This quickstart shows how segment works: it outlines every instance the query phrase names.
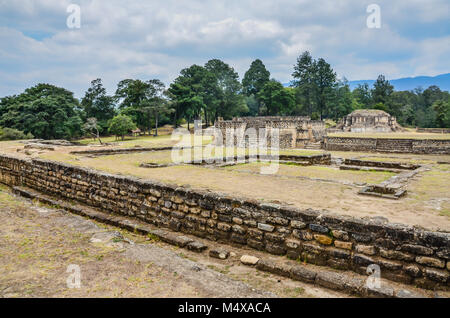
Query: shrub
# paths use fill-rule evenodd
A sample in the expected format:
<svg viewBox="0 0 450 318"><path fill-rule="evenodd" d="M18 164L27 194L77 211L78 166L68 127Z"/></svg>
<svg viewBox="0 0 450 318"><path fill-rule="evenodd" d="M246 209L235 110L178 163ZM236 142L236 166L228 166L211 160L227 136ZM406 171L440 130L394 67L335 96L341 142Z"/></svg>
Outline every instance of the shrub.
<svg viewBox="0 0 450 318"><path fill-rule="evenodd" d="M30 133L26 134L23 132L19 130L11 128L0 128L0 141L13 140L31 139L35 137Z"/></svg>
<svg viewBox="0 0 450 318"><path fill-rule="evenodd" d="M109 128L109 132L115 135L116 135L116 137L120 136L123 141L124 137L124 136L132 130L136 128L136 127L135 123L131 120L131 118L125 115L119 115L114 117L111 121Z"/></svg>

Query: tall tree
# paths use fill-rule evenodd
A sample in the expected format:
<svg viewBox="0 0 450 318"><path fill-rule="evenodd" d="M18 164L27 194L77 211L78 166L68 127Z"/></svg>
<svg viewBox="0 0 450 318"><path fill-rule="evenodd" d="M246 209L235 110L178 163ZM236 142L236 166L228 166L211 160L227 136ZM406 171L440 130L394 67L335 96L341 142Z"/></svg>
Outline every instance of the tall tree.
<svg viewBox="0 0 450 318"><path fill-rule="evenodd" d="M160 100L166 87L164 85L160 80L156 79L146 81L138 80L126 79L119 82L115 97L123 114L131 117L141 129L151 131L151 123L154 113L148 105L153 105Z"/></svg>
<svg viewBox="0 0 450 318"><path fill-rule="evenodd" d="M257 100L257 96L264 86L270 79L270 72L266 68L264 64L260 59L256 59L251 63L250 67L245 74L242 81L243 90L243 94L248 97L254 96L256 99L257 105L257 113L259 113L260 102Z"/></svg>
<svg viewBox="0 0 450 318"><path fill-rule="evenodd" d="M231 67L222 61L217 59L209 60L205 65L205 69L215 77L215 82L204 87L206 91L204 95L204 101L208 107L207 110L211 112L211 121L215 120L218 117L223 117L228 118L238 114L239 113L243 113L248 111L244 103L244 99L241 93L242 87L240 82L238 73ZM205 121L208 126L208 117L206 117L208 112L205 112Z"/></svg>
<svg viewBox="0 0 450 318"><path fill-rule="evenodd" d="M318 111L322 120L323 116L327 108L335 86L336 84L336 74L328 63L324 59L320 58L314 65L315 73L313 79L314 86L317 88L316 96L317 104Z"/></svg>
<svg viewBox="0 0 450 318"><path fill-rule="evenodd" d="M108 128L108 122L113 118L115 114L115 110L114 97L108 96L100 78L91 81L91 86L86 92L84 96L81 101L81 106L85 113L86 118L97 118L97 125L100 134L106 132Z"/></svg>
<svg viewBox="0 0 450 318"><path fill-rule="evenodd" d="M360 107L361 108L365 109L370 108L370 107L372 103L372 97L370 88L368 84L364 83L365 84L358 84L358 86L352 92L353 96Z"/></svg>
<svg viewBox="0 0 450 318"><path fill-rule="evenodd" d="M82 120L83 114L78 101L69 90L48 84L37 84L36 86L26 89L21 95L5 97L0 100L0 126L5 127L18 129L26 133L32 133L36 138L51 139L65 138L70 139L80 137L82 132Z"/></svg>
<svg viewBox="0 0 450 318"><path fill-rule="evenodd" d="M374 104L380 103L387 104L391 95L393 92L393 86L388 82L390 81L386 80L384 75L379 75L376 81L373 86L372 93L372 99Z"/></svg>
<svg viewBox="0 0 450 318"><path fill-rule="evenodd" d="M292 86L296 87L298 91L297 95L300 103L305 104L307 114L311 116L313 111L313 107L312 100L315 94L315 90L316 88L314 83L315 71L315 62L309 52L305 51L297 58L297 62L294 66L294 71L292 75L294 79L292 82Z"/></svg>
<svg viewBox="0 0 450 318"><path fill-rule="evenodd" d="M295 96L293 91L287 88L283 87L281 83L275 80L271 80L266 83L262 89L258 94L258 99L261 100L263 113L267 115L289 115L292 111L295 105Z"/></svg>

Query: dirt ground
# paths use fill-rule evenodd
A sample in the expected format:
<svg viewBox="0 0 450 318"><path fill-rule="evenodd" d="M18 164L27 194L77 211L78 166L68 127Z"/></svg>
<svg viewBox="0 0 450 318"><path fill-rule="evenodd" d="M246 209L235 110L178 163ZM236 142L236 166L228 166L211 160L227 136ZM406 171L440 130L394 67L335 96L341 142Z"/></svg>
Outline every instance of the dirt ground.
<svg viewBox="0 0 450 318"><path fill-rule="evenodd" d="M358 191L367 184L376 184L392 177L394 173L375 171L343 171L331 166L314 166L306 167L286 165L279 165L277 172L269 175L260 173L262 164L246 164L223 168L214 168L202 166L183 165L152 169L138 167L142 163L171 163L171 151L142 152L103 156L74 155L69 152L75 150L98 149L98 146L70 147L57 147L54 151L32 150L27 154L20 142L2 142L0 151L22 157L37 157L65 162L118 174L131 175L146 179L156 180L201 189L206 189L269 202L289 204L301 208L325 209L332 213L363 217L382 216L393 222L419 226L432 230L450 231L450 195L448 191L450 184L450 164L438 164L438 162L450 162L450 155L391 154L352 152L330 152L333 158L355 158L366 160L401 162L427 165L429 169L414 176L409 182L407 188L408 194L400 200L393 200L357 195ZM108 148L131 146L160 146L173 145L175 141L168 136L148 137L120 142ZM287 154L300 154L323 153L323 151L306 150L282 150Z"/></svg>
<svg viewBox="0 0 450 318"><path fill-rule="evenodd" d="M46 206L38 205L27 200L13 196L8 187L0 186L0 216L2 220L0 224L0 297L198 297L347 297L340 293L265 273L240 264L238 252L225 262L205 255L178 248L143 236L133 234ZM67 270L69 265L78 265L80 270L80 288L69 288L67 282L73 272Z"/></svg>

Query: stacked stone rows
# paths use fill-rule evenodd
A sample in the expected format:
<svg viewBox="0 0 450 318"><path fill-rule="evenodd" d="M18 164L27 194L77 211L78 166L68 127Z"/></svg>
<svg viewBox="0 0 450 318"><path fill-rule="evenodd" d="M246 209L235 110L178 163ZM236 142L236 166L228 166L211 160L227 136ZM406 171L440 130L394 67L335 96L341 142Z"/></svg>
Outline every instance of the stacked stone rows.
<svg viewBox="0 0 450 318"><path fill-rule="evenodd" d="M11 185L21 184L43 192L83 203L113 213L135 217L156 225L210 239L232 244L245 245L279 255L287 254L291 258L314 264L365 273L368 265L379 264L382 277L427 288L449 288L450 233L432 232L403 225L378 223L372 220L332 215L325 211L304 210L208 192L198 191L152 181L143 181L132 177L118 176L55 162L42 160L24 160L0 155L0 180Z"/></svg>

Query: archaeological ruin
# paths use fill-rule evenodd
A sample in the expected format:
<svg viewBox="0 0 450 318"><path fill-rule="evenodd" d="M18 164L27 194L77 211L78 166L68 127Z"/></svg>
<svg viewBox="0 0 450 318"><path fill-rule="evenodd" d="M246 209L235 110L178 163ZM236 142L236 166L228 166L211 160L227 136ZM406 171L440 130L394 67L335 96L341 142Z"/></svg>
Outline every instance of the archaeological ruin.
<svg viewBox="0 0 450 318"><path fill-rule="evenodd" d="M284 117L276 116L268 117L246 117L234 118L231 120L224 120L220 118L216 121L215 126L221 133L222 140L219 141L225 145L229 142L235 145L240 137L247 145L256 144L256 141L264 139L261 134L267 139L267 146L275 146L271 140L271 130L279 128L279 148L300 148L305 146L310 143L321 141L325 134L325 125L323 121L317 120L313 120L309 117L300 117L288 116Z"/></svg>
<svg viewBox="0 0 450 318"><path fill-rule="evenodd" d="M385 112L381 110L369 109L363 109L359 110L356 110L346 116L338 123L337 128L343 131L363 133L364 132L381 132L386 133L398 131L402 131L402 127L397 123L396 118Z"/></svg>

